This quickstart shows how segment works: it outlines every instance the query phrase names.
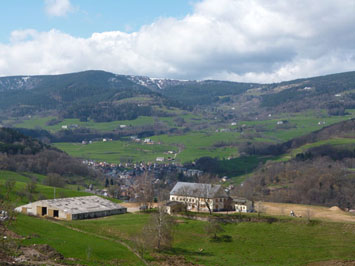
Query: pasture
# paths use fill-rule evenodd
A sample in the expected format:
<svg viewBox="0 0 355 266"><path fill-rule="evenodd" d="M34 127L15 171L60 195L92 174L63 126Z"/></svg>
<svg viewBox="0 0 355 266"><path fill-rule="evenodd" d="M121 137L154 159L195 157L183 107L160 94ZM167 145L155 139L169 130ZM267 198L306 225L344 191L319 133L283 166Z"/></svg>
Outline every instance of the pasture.
<svg viewBox="0 0 355 266"><path fill-rule="evenodd" d="M224 232L220 234L228 236L231 241L211 241L204 229L206 222L187 219L176 218L179 222L175 229L173 247L162 254L166 256L182 256L187 260L200 265L301 265L311 262L335 259L340 260L354 259L355 241L355 224L333 223L321 221L308 222L304 219L281 218L274 222L261 221L236 223L222 225ZM67 225L89 232L94 232L103 236L121 240L131 244L129 240L132 235L139 233L148 218L149 214L125 214L102 219L62 222ZM146 259L154 258L154 253L146 253Z"/></svg>

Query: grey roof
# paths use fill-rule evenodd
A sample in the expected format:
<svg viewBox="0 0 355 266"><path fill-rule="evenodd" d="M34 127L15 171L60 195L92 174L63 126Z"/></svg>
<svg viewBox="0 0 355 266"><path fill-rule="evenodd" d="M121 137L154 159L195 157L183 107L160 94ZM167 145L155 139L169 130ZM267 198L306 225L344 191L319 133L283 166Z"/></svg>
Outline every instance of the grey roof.
<svg viewBox="0 0 355 266"><path fill-rule="evenodd" d="M200 183L177 182L177 183L171 191L169 195L187 196L205 198L221 198L228 197L228 196L224 190L221 185L206 184Z"/></svg>
<svg viewBox="0 0 355 266"><path fill-rule="evenodd" d="M86 213L103 211L126 208L118 204L102 198L97 196L86 196L82 197L62 198L47 200L43 200L34 202L39 205L62 210L62 211L73 214Z"/></svg>

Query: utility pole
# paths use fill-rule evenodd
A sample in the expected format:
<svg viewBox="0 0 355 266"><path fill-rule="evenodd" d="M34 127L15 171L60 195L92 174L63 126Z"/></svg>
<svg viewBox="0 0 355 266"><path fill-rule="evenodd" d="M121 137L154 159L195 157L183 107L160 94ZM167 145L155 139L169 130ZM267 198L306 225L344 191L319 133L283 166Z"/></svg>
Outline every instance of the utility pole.
<svg viewBox="0 0 355 266"><path fill-rule="evenodd" d="M54 200L56 197L56 187L54 187Z"/></svg>

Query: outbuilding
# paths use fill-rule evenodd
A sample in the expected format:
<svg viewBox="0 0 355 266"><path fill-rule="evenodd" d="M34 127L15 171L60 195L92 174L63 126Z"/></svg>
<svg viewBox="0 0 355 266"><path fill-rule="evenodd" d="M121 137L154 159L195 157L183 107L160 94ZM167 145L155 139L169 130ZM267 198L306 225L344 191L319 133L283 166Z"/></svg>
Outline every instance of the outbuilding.
<svg viewBox="0 0 355 266"><path fill-rule="evenodd" d="M116 203L115 203L97 196L86 196L82 197L62 198L47 200L42 200L27 204L27 205L20 206L15 209L17 211L25 214L34 215L42 217L49 217L58 219L63 220L74 220L94 218L126 213L128 209Z"/></svg>

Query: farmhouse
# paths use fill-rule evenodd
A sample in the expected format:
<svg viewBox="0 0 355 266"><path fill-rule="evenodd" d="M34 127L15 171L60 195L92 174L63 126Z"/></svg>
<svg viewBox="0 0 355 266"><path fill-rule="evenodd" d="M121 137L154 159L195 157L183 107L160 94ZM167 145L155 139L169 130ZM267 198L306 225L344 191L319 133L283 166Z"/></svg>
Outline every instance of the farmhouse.
<svg viewBox="0 0 355 266"><path fill-rule="evenodd" d="M73 220L93 218L126 213L127 209L118 204L114 203L110 201L97 196L85 196L83 197L61 198L57 199L45 200L38 201L25 205L18 207L15 209L17 212L21 212L25 214L34 215L42 217L50 217L63 220Z"/></svg>
<svg viewBox="0 0 355 266"><path fill-rule="evenodd" d="M229 209L230 202L228 196L224 190L221 185L204 184L200 183L194 183L178 182L170 192L170 201L183 202L188 210L193 211L209 211L209 208L214 211L219 211Z"/></svg>

